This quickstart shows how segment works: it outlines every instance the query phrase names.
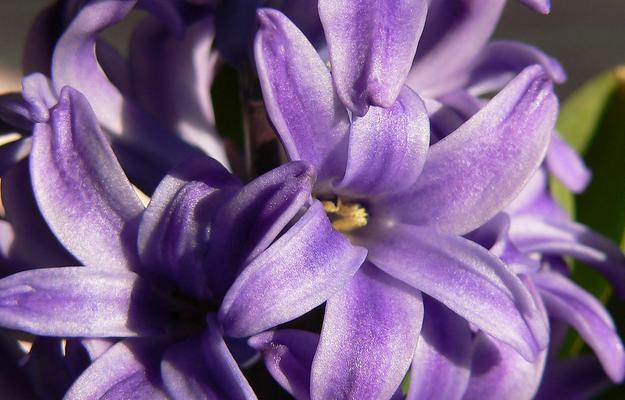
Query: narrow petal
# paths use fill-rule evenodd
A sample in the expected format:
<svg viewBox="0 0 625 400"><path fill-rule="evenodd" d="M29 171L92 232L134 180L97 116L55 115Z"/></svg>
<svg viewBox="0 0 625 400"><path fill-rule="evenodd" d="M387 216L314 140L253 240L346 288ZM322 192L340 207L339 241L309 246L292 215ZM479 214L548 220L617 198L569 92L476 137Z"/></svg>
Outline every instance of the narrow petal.
<svg viewBox="0 0 625 400"><path fill-rule="evenodd" d="M311 166L304 162L291 162L267 173L249 183L220 210L214 222L206 262L214 293L219 297L223 296L244 264L252 260L268 247L285 227L310 199L310 195L314 181L314 172Z"/></svg>
<svg viewBox="0 0 625 400"><path fill-rule="evenodd" d="M221 334L216 327L216 321L213 317L209 317L207 328L200 336L196 336L171 346L165 353L161 365L161 372L165 388L170 397L175 400L200 399L257 399L253 391L246 380L233 357L228 350Z"/></svg>
<svg viewBox="0 0 625 400"><path fill-rule="evenodd" d="M163 280L168 284L175 282L182 291L199 298L207 298L209 286L208 277L204 269L204 259L207 251L212 222L225 202L231 199L241 186L240 182L215 160L207 157L190 160L171 171L158 186L141 218L138 234L138 248L142 263L142 270Z"/></svg>
<svg viewBox="0 0 625 400"><path fill-rule="evenodd" d="M158 367L163 349L162 345L139 339L129 339L118 343L96 360L74 383L63 399L69 400L76 399L113 399L130 398L140 400L166 400L167 396L163 391Z"/></svg>
<svg viewBox="0 0 625 400"><path fill-rule="evenodd" d="M329 48L333 80L339 96L345 105L355 114L361 116L366 114L369 105L389 107L396 101L410 69L425 22L427 11L427 2L423 0L399 0L388 2L382 2L375 0L319 0L319 13L324 29Z"/></svg>
<svg viewBox="0 0 625 400"><path fill-rule="evenodd" d="M305 160L312 164L317 170L318 179L323 182L332 178L341 178L344 172L346 159L349 120L347 112L335 94L330 72L307 39L284 15L275 10L263 9L258 11L260 27L255 40L255 54L260 82L269 116L291 160Z"/></svg>
<svg viewBox="0 0 625 400"><path fill-rule="evenodd" d="M12 134L16 132L24 134L31 134L33 125L31 113L29 109L29 105L24 99L22 93L9 92L0 95L0 134Z"/></svg>
<svg viewBox="0 0 625 400"><path fill-rule="evenodd" d="M481 110L453 133L430 147L424 170L415 186L405 194L383 200L383 212L401 222L432 227L443 232L463 234L475 229L491 218L515 198L538 168L544 157L555 122L558 108L557 101L552 89L552 82L546 78L540 67L536 66L525 70Z"/></svg>
<svg viewBox="0 0 625 400"><path fill-rule="evenodd" d="M523 284L502 262L480 246L463 238L441 234L429 229L406 225L397 225L392 228L379 228L364 239L369 252L368 258L384 271L431 296L482 330L515 348L525 358L532 361L546 345L548 340L548 328L531 295Z"/></svg>
<svg viewBox="0 0 625 400"><path fill-rule="evenodd" d="M324 320L318 348L313 363L311 378L311 399L343 398L348 399L365 399L390 398L396 391L408 370L421 328L423 317L423 302L419 292L386 274L370 263L365 263L350 282L344 288L329 299L326 305Z"/></svg>
<svg viewBox="0 0 625 400"><path fill-rule="evenodd" d="M133 92L139 103L165 125L178 132L187 142L200 148L207 154L227 166L228 162L224 145L216 131L210 88L215 74L217 57L211 51L214 35L213 18L204 18L187 27L183 39L179 40L168 33L165 25L155 18L146 18L134 32L129 49L129 60Z"/></svg>
<svg viewBox="0 0 625 400"><path fill-rule="evenodd" d="M44 336L93 337L120 337L159 333L158 323L159 319L154 320L159 303L155 297L134 273L119 271L105 271L97 268L85 267L63 267L25 271L0 280L0 325L12 329L17 329Z"/></svg>
<svg viewBox="0 0 625 400"><path fill-rule="evenodd" d="M386 193L395 193L404 191L415 183L423 168L429 143L429 124L425 105L418 95L405 86L396 101L390 108L372 107L363 118L354 118L350 131L348 158L345 175L342 180L333 186L338 193L354 196L374 196Z"/></svg>
<svg viewBox="0 0 625 400"><path fill-rule="evenodd" d="M475 338L473 359L471 366L471 378L463 400L494 400L503 399L530 400L534 397L542 378L545 365L547 350L542 351L535 362L529 362L521 357L515 350L483 333L479 333Z"/></svg>
<svg viewBox="0 0 625 400"><path fill-rule="evenodd" d="M584 191L591 179L591 173L580 155L562 139L558 133L554 131L546 159L547 166L552 173L570 190L576 193L580 193Z"/></svg>
<svg viewBox="0 0 625 400"><path fill-rule="evenodd" d="M472 334L468 323L443 305L427 296L423 296L425 312L422 331L413 357L410 379L410 385L406 400L430 399L439 398L449 400L461 400L469 381L472 350Z"/></svg>
<svg viewBox="0 0 625 400"><path fill-rule="evenodd" d="M462 74L482 49L494 30L505 4L505 0L438 0L431 1L423 34L419 42L414 63L407 78L407 85L423 95L430 97L436 97L459 87L458 78L462 79Z"/></svg>
<svg viewBox="0 0 625 400"><path fill-rule="evenodd" d="M521 3L534 10L538 12L543 14L547 14L550 12L551 6L551 1L549 0L519 0Z"/></svg>
<svg viewBox="0 0 625 400"><path fill-rule="evenodd" d="M49 225L60 240L79 260L91 266L105 266L109 268L132 268L137 264L136 241L128 231L144 207L126 177L100 129L89 105L81 94L70 88L62 90L59 104L53 109L49 124L36 124L30 163L34 191L41 211Z"/></svg>
<svg viewBox="0 0 625 400"><path fill-rule="evenodd" d="M596 353L609 377L615 382L621 382L625 377L625 350L611 318L601 303L591 295L563 276L555 273L542 273L536 275L534 279L544 301L550 316L563 320L573 326Z"/></svg>
<svg viewBox="0 0 625 400"><path fill-rule="evenodd" d="M537 48L524 43L506 40L498 40L486 45L472 67L470 71L467 71L468 81L464 84L473 95L479 95L498 91L502 88L519 73L527 67L536 64L541 65L550 79L559 84L565 82L567 77L563 67L558 61Z"/></svg>
<svg viewBox="0 0 625 400"><path fill-rule="evenodd" d="M325 301L351 279L366 257L366 249L352 246L342 234L333 229L320 202L315 201L306 213L281 237L247 266L234 283L223 300L220 312L220 318L226 333L231 336L249 336L291 320L311 310Z"/></svg>
<svg viewBox="0 0 625 400"><path fill-rule="evenodd" d="M564 256L569 256L577 259L596 269L607 277L610 282L615 288L617 293L621 298L625 298L625 256L617 245L610 240L585 226L571 221L560 219L552 219L541 216L535 217L530 215L514 217L511 221L510 236L513 243L524 253L537 253L545 255Z"/></svg>
<svg viewBox="0 0 625 400"><path fill-rule="evenodd" d="M32 122L39 123L47 122L50 117L50 110L58 101L56 94L49 79L41 73L35 73L25 77L22 81L23 91L23 97L29 106Z"/></svg>
<svg viewBox="0 0 625 400"><path fill-rule="evenodd" d="M284 389L298 400L310 400L310 377L314 355L319 341L319 335L306 331L285 329L261 333L249 339L249 344L263 354L265 365L272 376Z"/></svg>

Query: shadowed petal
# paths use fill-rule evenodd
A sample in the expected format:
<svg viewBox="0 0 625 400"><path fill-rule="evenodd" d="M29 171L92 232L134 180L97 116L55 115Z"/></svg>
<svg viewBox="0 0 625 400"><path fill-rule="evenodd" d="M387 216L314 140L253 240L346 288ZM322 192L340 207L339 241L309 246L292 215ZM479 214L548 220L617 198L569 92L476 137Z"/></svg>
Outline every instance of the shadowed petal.
<svg viewBox="0 0 625 400"><path fill-rule="evenodd" d="M63 399L69 400L78 399L124 399L151 400L168 399L163 391L158 367L163 349L161 344L154 344L146 340L128 339L115 345L95 361L74 383Z"/></svg>
<svg viewBox="0 0 625 400"><path fill-rule="evenodd" d="M348 114L335 93L329 71L306 38L284 15L275 10L264 9L257 11L260 27L255 40L255 54L259 77L268 114L291 160L305 160L312 164L317 170L318 179L323 182L330 179L342 177L345 168L349 123Z"/></svg>
<svg viewBox="0 0 625 400"><path fill-rule="evenodd" d="M131 269L137 265L136 244L129 231L131 225L144 208L126 177L100 129L87 101L81 94L70 88L65 88L61 94L59 104L53 109L49 123L36 125L35 129L30 162L33 189L42 213L53 231L59 239L80 261L91 266Z"/></svg>
<svg viewBox="0 0 625 400"><path fill-rule="evenodd" d="M549 360L549 364L545 371L542 383L534 400L552 400L558 398L570 400L586 400L596 398L601 392L612 384L603 371L597 359L594 355L580 355L574 358L566 360Z"/></svg>
<svg viewBox="0 0 625 400"><path fill-rule="evenodd" d="M524 359L512 348L480 332L475 338L473 359L471 366L471 378L463 400L497 400L502 399L531 400L536 392L541 381L545 364L547 350L543 350L535 362L531 363Z"/></svg>
<svg viewBox="0 0 625 400"><path fill-rule="evenodd" d="M175 282L182 291L200 298L208 297L209 284L204 267L204 259L207 251L212 222L221 208L241 187L240 182L215 160L207 157L190 160L171 171L158 186L142 216L138 233L138 248L142 263L142 270L154 274L168 284Z"/></svg>
<svg viewBox="0 0 625 400"><path fill-rule="evenodd" d="M333 80L339 96L345 105L355 114L361 116L366 114L369 105L388 107L395 103L410 69L425 22L428 2L421 0L398 0L392 1L362 0L319 0L319 13L324 29L329 48Z"/></svg>
<svg viewBox="0 0 625 400"><path fill-rule="evenodd" d="M172 346L165 352L161 365L161 372L165 388L173 400L207 399L256 399L255 395L229 351L221 335L216 326L216 320L210 316L207 327L201 336L196 336Z"/></svg>
<svg viewBox="0 0 625 400"><path fill-rule="evenodd" d="M352 246L342 234L333 229L320 202L315 201L306 213L281 237L247 266L234 283L223 300L220 312L220 317L225 333L231 336L249 336L291 320L304 314L325 301L348 281L358 269L366 257L366 249Z"/></svg>
<svg viewBox="0 0 625 400"><path fill-rule="evenodd" d="M482 49L494 30L506 0L437 0L430 3L424 31L419 42L414 63L408 76L406 84L421 94L430 97L436 97L458 87L464 71Z"/></svg>
<svg viewBox="0 0 625 400"><path fill-rule="evenodd" d="M425 311L423 325L412 363L409 389L406 400L433 399L437 398L449 400L462 399L469 380L472 349L472 335L468 323L443 305L427 296L423 297Z"/></svg>
<svg viewBox="0 0 625 400"><path fill-rule="evenodd" d="M319 340L319 335L311 332L296 330L286 329L267 332L251 337L248 343L263 354L265 365L275 380L287 391L298 400L310 400L310 377L313 360Z"/></svg>
<svg viewBox="0 0 625 400"><path fill-rule="evenodd" d="M313 363L311 378L311 399L375 399L390 398L398 388L409 367L421 328L423 317L423 303L419 292L386 274L367 261L344 288L328 299L318 348Z"/></svg>
<svg viewBox="0 0 625 400"><path fill-rule="evenodd" d="M63 267L25 271L0 280L0 325L13 329L17 329L44 336L93 337L113 337L160 333L158 326L159 319L153 320L159 303L153 294L141 282L138 276L133 273L122 271L105 271L97 268L85 267Z"/></svg>
<svg viewBox="0 0 625 400"><path fill-rule="evenodd" d="M432 227L443 232L463 234L475 229L492 217L514 199L538 168L546 152L557 114L557 100L552 90L552 82L545 77L541 67L535 66L525 70L482 109L453 133L430 147L424 169L415 186L404 194L383 200L381 211L400 222Z"/></svg>
<svg viewBox="0 0 625 400"><path fill-rule="evenodd" d="M431 296L479 328L514 347L525 358L531 360L546 346L548 339L548 328L531 295L520 280L498 259L480 246L463 238L436 233L430 229L404 225L397 225L392 228L382 229L369 233L370 237L366 238L366 246L369 250L369 259L384 271Z"/></svg>
<svg viewBox="0 0 625 400"><path fill-rule="evenodd" d="M310 165L304 162L298 161L283 165L257 178L248 184L227 203L219 212L213 224L211 240L209 244L208 255L205 260L206 267L211 278L210 282L216 296L222 297L235 279L237 273L244 264L252 260L270 245L284 228L310 199L310 195L314 181L314 171Z"/></svg>
<svg viewBox="0 0 625 400"><path fill-rule="evenodd" d="M591 230L587 226L570 221L545 217L532 217L528 215L511 218L511 225L509 234L512 241L520 250L526 253L538 253L546 255L563 256L569 256L577 259L596 269L607 277L621 298L625 298L625 257L618 246L607 238Z"/></svg>
<svg viewBox="0 0 625 400"><path fill-rule="evenodd" d="M40 73L34 73L23 78L22 83L23 90L22 92L23 96L29 107L31 118L34 123L40 123L47 122L50 117L50 110L58 101L53 89L50 81L47 77Z"/></svg>
<svg viewBox="0 0 625 400"><path fill-rule="evenodd" d="M373 196L381 194L402 192L413 185L421 173L429 144L429 122L424 104L417 94L405 86L397 100L390 108L371 107L363 118L354 118L350 131L349 147L347 165L344 178L333 186L338 193L354 196Z"/></svg>
<svg viewBox="0 0 625 400"><path fill-rule="evenodd" d="M576 193L582 193L591 180L591 174L580 155L562 139L558 133L554 131L549 148L546 159L547 166L552 173L570 190Z"/></svg>
<svg viewBox="0 0 625 400"><path fill-rule="evenodd" d="M534 279L544 301L550 316L563 320L573 326L596 353L609 377L615 382L621 382L625 377L625 350L612 320L603 305L590 294L579 287L565 277L555 273L543 273L535 275Z"/></svg>

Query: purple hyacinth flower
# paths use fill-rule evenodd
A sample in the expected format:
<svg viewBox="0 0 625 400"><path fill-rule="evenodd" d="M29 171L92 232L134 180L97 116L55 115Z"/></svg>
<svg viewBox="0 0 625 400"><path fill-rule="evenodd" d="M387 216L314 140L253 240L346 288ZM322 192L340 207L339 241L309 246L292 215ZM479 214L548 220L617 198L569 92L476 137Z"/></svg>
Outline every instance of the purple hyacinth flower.
<svg viewBox="0 0 625 400"><path fill-rule="evenodd" d="M307 160L318 170L312 207L317 221L331 221L334 231L368 249L367 259L347 286L327 300L324 323L312 367L310 392L313 399L340 396L391 398L410 364L424 318L423 297L431 297L471 323L508 344L531 361L547 346L546 324L532 296L520 280L493 255L460 236L482 225L513 199L542 161L556 117L557 103L549 81L539 67L528 68L483 110L443 141L428 149L429 132L424 104L415 93L404 87L396 103L387 109L372 107L364 117L350 119L333 88L331 73L304 36L284 15L272 10L260 10L260 29L256 39L256 61L268 113L290 158ZM326 300L320 297L288 309L249 306L250 300L262 292L264 297L280 297L288 289L289 296L305 298L305 294L322 292L327 282L304 279L315 267L310 260L295 260L288 269L281 264L251 265L239 276L225 298L219 313L226 333L245 337L301 315ZM316 235L329 235L327 230L317 230ZM316 251L314 260L325 255Z"/></svg>
<svg viewBox="0 0 625 400"><path fill-rule="evenodd" d="M121 396L137 393L150 398L167 395L184 399L195 390L209 397L255 398L229 350L211 310L215 310L227 283L238 271L253 268L250 263L279 263L284 253L305 256L310 248L325 256L317 260L320 278L329 281L322 295L326 298L338 290L355 272L351 265L358 266L364 258L364 250L353 246L338 233L316 237L309 232L324 227L310 222L317 209L311 206L302 216L300 210L309 203L314 171L304 162L289 163L260 177L244 186L218 163L208 158L194 159L176 168L161 182L146 209L136 195L111 150L85 98L72 88L66 87L61 92L59 103L51 107L48 120L35 124L30 166L33 188L41 212L59 240L84 266L46 268L21 272L0 280L0 325L46 336L99 338L122 338L92 364L71 387L67 397L85 397L114 393ZM210 245L219 238L237 238L238 255L226 246L215 248ZM302 299L285 297L281 299L266 298L267 305L288 308ZM221 270L229 279L213 280Z"/></svg>

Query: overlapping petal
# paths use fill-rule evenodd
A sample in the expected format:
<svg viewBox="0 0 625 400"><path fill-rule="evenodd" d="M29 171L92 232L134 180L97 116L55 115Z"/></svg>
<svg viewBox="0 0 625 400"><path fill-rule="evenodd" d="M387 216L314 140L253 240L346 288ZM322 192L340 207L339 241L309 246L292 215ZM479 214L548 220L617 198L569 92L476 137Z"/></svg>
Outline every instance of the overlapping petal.
<svg viewBox="0 0 625 400"><path fill-rule="evenodd" d="M464 234L480 226L511 202L527 182L543 160L557 115L557 100L552 90L552 82L548 80L539 66L533 66L523 72L473 117L450 135L430 147L425 167L416 185L405 194L384 199L380 210L398 221L431 227L440 231L458 234Z"/></svg>
<svg viewBox="0 0 625 400"><path fill-rule="evenodd" d="M333 80L339 96L345 105L355 114L361 116L365 115L369 105L384 107L390 107L396 100L410 69L425 23L428 2L423 0L399 0L382 2L375 0L319 0L319 12L329 49Z"/></svg>
<svg viewBox="0 0 625 400"><path fill-rule="evenodd" d="M539 390L534 400L550 400L556 398L564 398L570 400L585 400L593 398L597 396L611 384L608 378L604 373L599 362L594 355L582 355L568 360L550 360L549 367L545 370L545 374Z"/></svg>
<svg viewBox="0 0 625 400"><path fill-rule="evenodd" d="M332 178L341 178L345 169L349 124L348 114L335 93L330 72L306 38L284 15L275 10L264 9L257 11L260 27L255 40L255 54L258 73L268 114L291 160L306 160L316 168L318 177L322 183Z"/></svg>
<svg viewBox="0 0 625 400"><path fill-rule="evenodd" d="M371 107L364 117L354 119L350 129L348 156L345 175L342 180L333 185L336 192L353 197L366 197L401 192L412 186L421 174L429 144L429 123L424 103L411 89L404 87L393 105L389 108Z"/></svg>
<svg viewBox="0 0 625 400"><path fill-rule="evenodd" d="M554 131L546 159L546 164L549 169L567 188L576 193L582 193L591 180L591 173L585 164L580 155L563 140L557 132Z"/></svg>
<svg viewBox="0 0 625 400"><path fill-rule="evenodd" d="M369 251L368 259L384 271L431 296L482 330L515 348L525 358L532 361L548 343L548 328L531 295L520 280L498 259L476 244L460 237L441 234L430 229L398 224L391 228L381 229L362 239Z"/></svg>
<svg viewBox="0 0 625 400"><path fill-rule="evenodd" d="M64 245L81 261L91 266L132 269L138 261L135 238L132 237L132 226L144 208L123 172L99 127L87 100L78 92L68 87L62 90L58 105L53 109L48 123L35 125L30 164L33 189L42 213L53 231Z"/></svg>
<svg viewBox="0 0 625 400"><path fill-rule="evenodd" d="M443 305L427 296L423 296L425 312L422 331L413 357L410 379L410 385L406 400L430 399L439 398L449 400L461 400L469 382L472 350L472 335L468 323Z"/></svg>
<svg viewBox="0 0 625 400"><path fill-rule="evenodd" d="M229 352L213 317L209 317L205 331L201 334L171 346L164 354L161 364L161 370L164 387L171 398L175 400L200 399L256 399L255 395L232 356Z"/></svg>
<svg viewBox="0 0 625 400"><path fill-rule="evenodd" d="M298 400L310 400L310 377L314 355L319 341L319 335L311 332L296 330L285 329L261 333L249 339L249 344L263 354L265 365L272 376L280 385Z"/></svg>
<svg viewBox="0 0 625 400"><path fill-rule="evenodd" d="M421 328L423 317L423 302L419 292L383 272L367 261L360 269L353 278L344 288L328 299L318 348L313 363L311 378L311 399L339 398L358 399L390 398L396 391L409 367Z"/></svg>
<svg viewBox="0 0 625 400"><path fill-rule="evenodd" d="M303 216L285 233L274 243L251 262L240 274L223 300L220 312L220 318L226 334L233 336L249 336L291 320L321 304L351 279L366 257L366 249L352 246L344 236L333 229L320 203L316 200Z"/></svg>
<svg viewBox="0 0 625 400"><path fill-rule="evenodd" d="M34 123L42 123L47 122L50 117L50 109L58 102L56 94L49 79L45 75L38 73L26 76L22 81L23 90L22 94L25 101L29 106L29 108L31 119Z"/></svg>
<svg viewBox="0 0 625 400"><path fill-rule="evenodd" d="M601 303L590 294L586 292L565 277L557 274L544 272L535 276L534 280L544 301L550 316L563 320L573 326L596 353L609 377L616 382L621 382L625 377L625 350L611 318Z"/></svg>
<svg viewBox="0 0 625 400"><path fill-rule="evenodd" d="M1 326L46 336L93 337L107 337L134 336L138 334L161 334L165 326L159 327L160 318L155 319L155 311L160 308L158 299L140 280L134 273L122 271L106 271L97 268L83 267L63 267L25 271L0 280L0 322Z"/></svg>

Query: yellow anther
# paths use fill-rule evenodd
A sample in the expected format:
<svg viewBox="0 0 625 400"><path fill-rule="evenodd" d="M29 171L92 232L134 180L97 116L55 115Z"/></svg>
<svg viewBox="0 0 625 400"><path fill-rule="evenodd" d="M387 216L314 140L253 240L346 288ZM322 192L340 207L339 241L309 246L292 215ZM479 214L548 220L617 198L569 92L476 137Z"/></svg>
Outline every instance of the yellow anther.
<svg viewBox="0 0 625 400"><path fill-rule="evenodd" d="M349 232L367 225L368 215L366 209L359 204L355 203L342 203L339 198L336 203L329 201L323 201L324 209L332 222L333 227L337 230L343 232Z"/></svg>

